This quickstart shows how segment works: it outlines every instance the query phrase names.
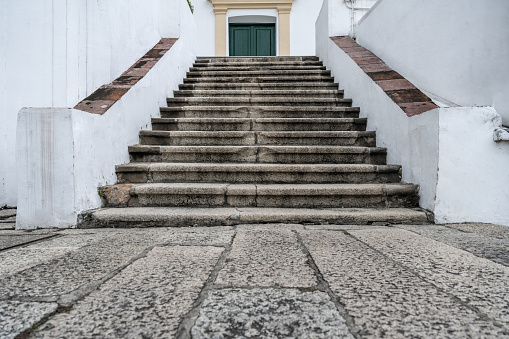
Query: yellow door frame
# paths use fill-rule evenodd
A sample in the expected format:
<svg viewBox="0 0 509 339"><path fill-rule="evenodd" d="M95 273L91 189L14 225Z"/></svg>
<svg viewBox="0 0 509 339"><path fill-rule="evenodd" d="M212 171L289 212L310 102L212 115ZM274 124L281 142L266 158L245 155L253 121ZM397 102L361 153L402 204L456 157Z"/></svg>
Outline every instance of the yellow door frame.
<svg viewBox="0 0 509 339"><path fill-rule="evenodd" d="M293 1L294 0L210 0L214 7L215 19L215 52L216 56L227 56L227 36L228 32L226 12L230 9L278 9L279 27L279 55L284 56L290 56L290 13Z"/></svg>

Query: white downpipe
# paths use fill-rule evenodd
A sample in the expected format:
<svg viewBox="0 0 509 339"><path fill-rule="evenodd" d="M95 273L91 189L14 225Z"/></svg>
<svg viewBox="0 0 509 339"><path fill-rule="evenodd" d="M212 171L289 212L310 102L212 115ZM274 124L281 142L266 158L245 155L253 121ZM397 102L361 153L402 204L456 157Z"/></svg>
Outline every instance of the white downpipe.
<svg viewBox="0 0 509 339"><path fill-rule="evenodd" d="M346 7L350 9L350 17L351 21L350 26L350 36L353 38L357 37L356 36L356 32L357 24L358 22L367 11L369 11L376 1L377 0L371 0L372 4L368 7L364 6L356 7L357 0L344 0ZM363 14L358 18L357 19L357 14L360 10ZM361 1L364 2L366 1Z"/></svg>

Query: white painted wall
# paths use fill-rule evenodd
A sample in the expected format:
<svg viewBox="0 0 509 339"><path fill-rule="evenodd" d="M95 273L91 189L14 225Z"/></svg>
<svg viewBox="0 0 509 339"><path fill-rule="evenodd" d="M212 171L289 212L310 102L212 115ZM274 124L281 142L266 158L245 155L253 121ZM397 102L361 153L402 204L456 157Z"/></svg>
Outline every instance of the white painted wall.
<svg viewBox="0 0 509 339"><path fill-rule="evenodd" d="M215 56L215 16L212 3L208 0L191 0L192 4L194 7L194 16L197 27L197 56Z"/></svg>
<svg viewBox="0 0 509 339"><path fill-rule="evenodd" d="M19 185L19 194L17 228L28 229L38 227L68 227L76 224L76 217L81 211L99 207L101 203L96 188L101 185L112 184L116 181L115 165L128 162L129 158L127 150L128 145L138 143L138 133L141 128L150 128L150 117L159 115L159 107L165 105L166 97L171 97L195 58L196 31L193 17L185 1L174 0L172 6L167 8L174 13L167 13L172 21L161 20L163 27L158 28L161 35L154 33L151 42L141 50L140 42L131 44L138 46L139 52L127 51L130 47L126 46L121 50L131 55L123 57L111 55L115 53L113 47L107 60L110 67L110 76L114 78L127 68L150 49L162 37L181 37L147 75L132 88L103 115L92 114L68 108L32 108L22 109L18 115L16 156L18 161ZM64 107L72 107L75 103L68 104L57 102ZM134 27L133 31L127 40L135 39ZM122 59L124 66L112 65ZM155 16L146 16L146 20L152 21ZM120 47L121 42L111 43ZM163 10L160 6L153 10ZM113 79L103 80L101 84ZM48 103L47 107L55 107Z"/></svg>
<svg viewBox="0 0 509 339"><path fill-rule="evenodd" d="M291 32L290 33L290 47L291 55L315 55L315 22L320 10L321 0L294 0L290 17ZM198 41L197 54L200 56L211 56L215 55L215 18L212 3L208 0L191 0L195 10L195 17L197 25L198 35ZM226 13L228 17L243 15L262 15L277 16L277 10L262 10L250 9L248 10L230 10Z"/></svg>
<svg viewBox="0 0 509 339"><path fill-rule="evenodd" d="M384 0L379 2L375 8L363 18L358 27L358 43L369 49L421 89L461 106L493 106L502 117L504 124L509 125L509 42L509 1L493 1L489 2L472 0L423 0Z"/></svg>
<svg viewBox="0 0 509 339"><path fill-rule="evenodd" d="M493 131L502 124L500 115L492 107L452 107L440 109L439 149L440 150L436 205L435 210L436 221L441 223L464 222L479 222L509 225L509 176L508 172L509 164L509 142L493 142Z"/></svg>
<svg viewBox="0 0 509 339"><path fill-rule="evenodd" d="M315 25L321 25L327 22L328 36L344 36L348 35L354 37L356 33L356 28L358 23L369 10L371 8L376 4L376 0L352 0L348 1L342 0L324 0L321 5L320 13L321 19L316 21Z"/></svg>
<svg viewBox="0 0 509 339"><path fill-rule="evenodd" d="M321 0L294 0L290 14L290 54L294 56L308 56L315 55L315 23L320 11L321 4Z"/></svg>
<svg viewBox="0 0 509 339"><path fill-rule="evenodd" d="M509 192L504 188L509 186L509 176L506 171L509 166L509 142L494 142L494 130L500 127L502 121L496 110L490 107L445 107L433 110L410 118L362 71L358 65L328 38L338 24L329 13L330 0L325 0L316 24L316 49L318 55L345 91L345 97L351 97L355 106L361 107L361 115L368 118L368 130L375 130L377 134L377 146L388 147L388 163L402 165L403 181L415 183L420 186L420 206L435 213L435 222L443 223L464 222L482 222L509 225Z"/></svg>
<svg viewBox="0 0 509 339"><path fill-rule="evenodd" d="M7 204L15 207L17 198L17 185L15 157L16 117L21 107L72 107L100 86L112 81L157 43L161 37L176 37L179 33L179 9L182 1L188 10L187 3L182 0L129 0L117 1L99 0L95 1L81 0L68 1L64 0L43 1L39 0L0 0L0 23L2 28L0 35L0 122L0 140L0 206Z"/></svg>

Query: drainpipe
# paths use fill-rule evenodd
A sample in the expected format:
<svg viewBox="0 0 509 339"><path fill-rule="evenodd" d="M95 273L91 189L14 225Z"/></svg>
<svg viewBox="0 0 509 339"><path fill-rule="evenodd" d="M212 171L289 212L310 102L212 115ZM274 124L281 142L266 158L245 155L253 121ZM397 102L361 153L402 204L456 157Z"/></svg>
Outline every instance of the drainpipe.
<svg viewBox="0 0 509 339"><path fill-rule="evenodd" d="M356 1L358 0L344 0L345 4L350 10L351 23L350 36L355 39L356 35L356 28L357 24L356 15L356 11L363 10L361 11L366 11L370 9L372 7L356 7Z"/></svg>

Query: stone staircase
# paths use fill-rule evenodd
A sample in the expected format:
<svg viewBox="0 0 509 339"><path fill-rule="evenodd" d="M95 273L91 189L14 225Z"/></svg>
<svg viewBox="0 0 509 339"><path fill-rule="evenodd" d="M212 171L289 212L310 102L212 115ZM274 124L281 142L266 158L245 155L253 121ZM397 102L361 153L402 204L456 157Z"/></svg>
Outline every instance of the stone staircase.
<svg viewBox="0 0 509 339"><path fill-rule="evenodd" d="M386 164L386 149L376 147L376 132L366 131L366 118L359 118L359 108L351 107L352 99L345 99L331 75L316 57L291 57L223 58L198 58L174 97L167 100L168 107L161 108L161 118L152 119L152 130L140 131L140 144L128 147L132 162L116 166L118 184L99 188L104 208L82 214L79 227L201 226L283 222L290 223L326 223L347 224L428 223L427 214L418 207L418 186L401 182L401 166Z"/></svg>

